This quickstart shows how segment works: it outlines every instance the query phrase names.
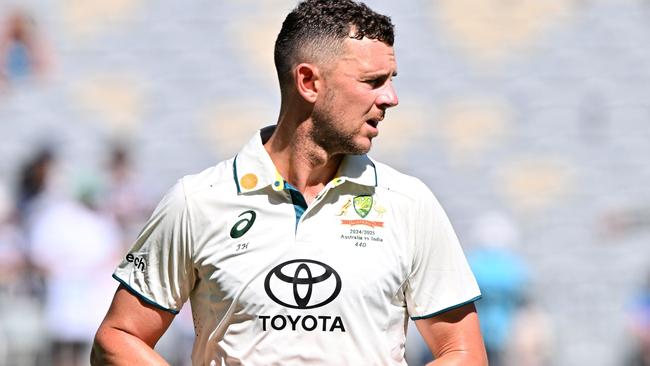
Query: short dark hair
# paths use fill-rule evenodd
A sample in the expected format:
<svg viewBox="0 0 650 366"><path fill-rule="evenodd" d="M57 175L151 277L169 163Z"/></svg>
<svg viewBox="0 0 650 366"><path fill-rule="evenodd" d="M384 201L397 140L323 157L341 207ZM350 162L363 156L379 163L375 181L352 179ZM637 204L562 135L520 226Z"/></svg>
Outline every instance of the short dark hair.
<svg viewBox="0 0 650 366"><path fill-rule="evenodd" d="M326 56L339 53L343 45L343 41L347 38L361 39L365 37L381 41L390 46L394 44L394 26L388 16L378 14L362 3L349 0L307 0L300 3L285 19L275 44L274 59L281 87L287 84L291 79L291 69L297 63L306 61L313 62Z"/></svg>

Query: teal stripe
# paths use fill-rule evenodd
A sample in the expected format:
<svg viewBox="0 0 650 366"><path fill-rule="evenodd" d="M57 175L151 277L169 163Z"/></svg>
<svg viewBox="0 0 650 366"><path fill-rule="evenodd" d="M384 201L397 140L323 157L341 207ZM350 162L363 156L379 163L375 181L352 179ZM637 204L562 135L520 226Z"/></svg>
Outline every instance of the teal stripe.
<svg viewBox="0 0 650 366"><path fill-rule="evenodd" d="M170 309L162 306L151 300L147 298L134 289L123 280L118 277L114 274L111 276L115 279L131 293L139 298L146 303L151 305L157 308L165 311L170 312L175 315L179 313L179 311L177 310Z"/></svg>
<svg viewBox="0 0 650 366"><path fill-rule="evenodd" d="M418 320L431 318L446 312L449 311L459 308L470 303L472 303L480 299L481 299L482 295L473 298L469 300L464 302L444 309L431 314L426 315L417 317L411 317L411 320Z"/></svg>

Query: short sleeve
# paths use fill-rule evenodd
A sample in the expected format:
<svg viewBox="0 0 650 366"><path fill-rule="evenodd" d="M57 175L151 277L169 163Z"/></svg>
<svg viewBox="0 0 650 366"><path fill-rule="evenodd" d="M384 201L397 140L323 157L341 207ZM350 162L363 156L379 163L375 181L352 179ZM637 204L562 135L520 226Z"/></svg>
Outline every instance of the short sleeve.
<svg viewBox="0 0 650 366"><path fill-rule="evenodd" d="M412 265L405 291L407 307L411 319L415 320L429 318L477 300L481 297L480 290L468 264L456 235L444 211L427 187L426 192L418 202L418 209L414 210L417 214L415 218L415 229Z"/></svg>
<svg viewBox="0 0 650 366"><path fill-rule="evenodd" d="M144 301L164 310L177 314L187 299L194 285L194 274L191 249L192 245L192 235L188 210L182 179L165 195L144 227L133 246L114 272L113 277Z"/></svg>

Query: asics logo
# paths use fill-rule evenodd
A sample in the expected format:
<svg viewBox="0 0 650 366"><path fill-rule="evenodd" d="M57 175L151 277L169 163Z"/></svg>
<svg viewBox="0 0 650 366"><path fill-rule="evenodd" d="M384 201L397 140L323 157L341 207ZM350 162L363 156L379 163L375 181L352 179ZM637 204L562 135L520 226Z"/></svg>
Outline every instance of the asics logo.
<svg viewBox="0 0 650 366"><path fill-rule="evenodd" d="M241 219L234 224L230 230L230 234L231 238L236 239L241 237L249 231L255 221L256 217L255 211L251 210L247 210L240 214L239 216Z"/></svg>

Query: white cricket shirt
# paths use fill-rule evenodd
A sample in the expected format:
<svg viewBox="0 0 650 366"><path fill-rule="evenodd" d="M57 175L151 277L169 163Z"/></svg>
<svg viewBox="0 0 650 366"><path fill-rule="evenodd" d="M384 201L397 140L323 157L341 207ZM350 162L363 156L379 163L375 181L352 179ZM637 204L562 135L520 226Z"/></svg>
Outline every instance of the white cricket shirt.
<svg viewBox="0 0 650 366"><path fill-rule="evenodd" d="M409 315L413 320L429 317L479 299L480 292L445 213L428 188L417 179L400 173L363 155L345 157L336 176L307 208L303 196L280 177L262 143L272 132L273 126L262 130L233 158L198 174L182 178L165 196L142 231L134 246L114 273L115 278L144 300L158 307L176 313L190 299L197 334L192 356L194 365L404 365L405 329Z"/></svg>

